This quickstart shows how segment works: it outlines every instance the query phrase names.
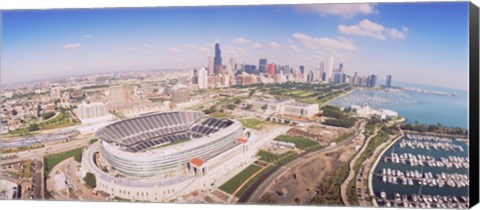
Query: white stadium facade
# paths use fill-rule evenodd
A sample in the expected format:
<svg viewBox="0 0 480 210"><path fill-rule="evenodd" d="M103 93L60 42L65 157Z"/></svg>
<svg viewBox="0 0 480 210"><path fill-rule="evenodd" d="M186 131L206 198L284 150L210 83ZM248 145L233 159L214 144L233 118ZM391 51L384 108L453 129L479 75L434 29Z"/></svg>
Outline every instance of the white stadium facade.
<svg viewBox="0 0 480 210"><path fill-rule="evenodd" d="M239 121L228 119L202 118L203 113L195 111L171 111L145 115L116 122L98 130L96 135L100 140L85 149L82 159L82 172L84 176L89 172L96 176L96 191L104 191L114 197L144 201L167 201L178 198L179 196L201 190L209 190L219 186L254 161L258 146L258 142L249 141L249 133Z"/></svg>

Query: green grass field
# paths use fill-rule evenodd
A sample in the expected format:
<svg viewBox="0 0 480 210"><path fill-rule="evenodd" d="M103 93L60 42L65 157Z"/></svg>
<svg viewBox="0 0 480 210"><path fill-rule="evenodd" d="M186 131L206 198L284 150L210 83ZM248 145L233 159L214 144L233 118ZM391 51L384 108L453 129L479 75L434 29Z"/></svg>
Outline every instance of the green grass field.
<svg viewBox="0 0 480 210"><path fill-rule="evenodd" d="M77 154L82 153L83 149L84 148L78 148L76 149L75 149L61 153L56 154L54 155L50 155L45 157L44 160L45 168L44 166L45 176L48 176L53 167L62 161L68 158L73 157Z"/></svg>
<svg viewBox="0 0 480 210"><path fill-rule="evenodd" d="M235 196L240 197L244 194L247 189L255 182L264 174L273 168L273 167L274 166L270 165L261 172L254 177L250 180L239 190ZM263 178L265 178L264 176Z"/></svg>
<svg viewBox="0 0 480 210"><path fill-rule="evenodd" d="M246 180L253 174L260 170L261 168L260 166L254 165L252 164L235 176L229 180L221 186L218 188L220 189L230 194L231 194Z"/></svg>
<svg viewBox="0 0 480 210"><path fill-rule="evenodd" d="M298 154L292 151L290 151L280 154L274 154L270 152L264 150L260 150L257 154L258 155L260 160L271 163L281 163L283 160L290 159L294 157L298 156Z"/></svg>
<svg viewBox="0 0 480 210"><path fill-rule="evenodd" d="M259 129L261 129L261 125L264 124L268 123L266 122L265 121L253 118L248 118L246 119L239 119L239 120L245 127L258 130Z"/></svg>
<svg viewBox="0 0 480 210"><path fill-rule="evenodd" d="M302 149L302 150L313 146L318 145L318 142L305 138L301 137L297 137L286 135L281 135L277 137L274 139L278 141L294 143L296 148Z"/></svg>

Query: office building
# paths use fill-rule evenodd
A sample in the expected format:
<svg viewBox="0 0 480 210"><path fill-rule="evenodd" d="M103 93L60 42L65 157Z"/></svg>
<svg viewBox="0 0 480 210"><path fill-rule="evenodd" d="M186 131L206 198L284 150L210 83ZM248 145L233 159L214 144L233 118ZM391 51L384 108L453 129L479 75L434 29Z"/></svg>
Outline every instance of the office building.
<svg viewBox="0 0 480 210"><path fill-rule="evenodd" d="M206 69L205 68L201 68L201 69L197 71L197 80L198 88L201 89L207 89L208 87L208 73Z"/></svg>
<svg viewBox="0 0 480 210"><path fill-rule="evenodd" d="M208 75L210 76L214 75L214 62L211 56L208 56Z"/></svg>
<svg viewBox="0 0 480 210"><path fill-rule="evenodd" d="M259 72L261 73L265 73L267 68L267 59L265 59L261 58L260 60L259 58Z"/></svg>
<svg viewBox="0 0 480 210"><path fill-rule="evenodd" d="M325 65L325 69L327 80L328 81L333 81L334 74L333 71L334 58L331 56L327 56L326 58Z"/></svg>
<svg viewBox="0 0 480 210"><path fill-rule="evenodd" d="M273 77L275 76L276 69L276 65L272 63L270 64L268 64L267 71L270 76Z"/></svg>
<svg viewBox="0 0 480 210"><path fill-rule="evenodd" d="M392 76L391 75L387 75L386 79L386 83L385 86L387 87L391 87Z"/></svg>
<svg viewBox="0 0 480 210"><path fill-rule="evenodd" d="M215 45L215 49L214 66L214 74L218 74L221 70L220 69L222 66L222 59L221 54L220 45L221 44L217 43Z"/></svg>
<svg viewBox="0 0 480 210"><path fill-rule="evenodd" d="M373 74L374 75L370 75L367 80L367 86L370 87L375 87L377 82L377 76Z"/></svg>
<svg viewBox="0 0 480 210"><path fill-rule="evenodd" d="M104 103L98 102L94 102L96 103L83 103L79 105L78 106L74 111L77 117L82 121L88 119L100 118L105 116L109 113Z"/></svg>
<svg viewBox="0 0 480 210"><path fill-rule="evenodd" d="M187 86L180 84L178 84L171 88L171 101L175 103L182 103L187 102L190 100L190 96L189 89Z"/></svg>

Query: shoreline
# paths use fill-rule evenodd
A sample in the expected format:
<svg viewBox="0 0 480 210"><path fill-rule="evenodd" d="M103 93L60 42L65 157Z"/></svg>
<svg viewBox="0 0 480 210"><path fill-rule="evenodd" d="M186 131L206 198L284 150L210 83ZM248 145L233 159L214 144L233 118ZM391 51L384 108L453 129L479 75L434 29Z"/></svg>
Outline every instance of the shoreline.
<svg viewBox="0 0 480 210"><path fill-rule="evenodd" d="M405 135L405 134L402 129L401 131L401 135L397 137L380 152L380 153L371 167L369 172L368 179L368 185L370 196L372 196L372 202L374 206L374 207L378 207L378 204L375 198L375 196L373 188L373 182L372 178L373 178L374 171L385 152L395 144L398 140L402 139Z"/></svg>

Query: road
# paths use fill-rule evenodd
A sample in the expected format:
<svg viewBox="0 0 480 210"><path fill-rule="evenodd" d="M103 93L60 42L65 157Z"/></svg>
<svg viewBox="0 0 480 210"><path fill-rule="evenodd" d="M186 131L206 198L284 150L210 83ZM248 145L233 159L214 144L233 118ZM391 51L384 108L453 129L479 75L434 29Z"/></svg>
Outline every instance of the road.
<svg viewBox="0 0 480 210"><path fill-rule="evenodd" d="M305 154L301 156L297 159L283 166L273 166L275 167L262 176L263 178L259 179L251 185L243 195L237 202L242 203L255 204L262 195L278 177L282 176L286 171L300 163L307 157L319 154L319 153L328 152L343 146L349 143L353 140L360 134L364 133L364 127L361 123L359 128L357 130L355 135L351 137L351 139L343 141L333 146L328 147L314 152Z"/></svg>
<svg viewBox="0 0 480 210"><path fill-rule="evenodd" d="M79 131L75 130L70 130L66 131L58 132L42 134L26 136L27 137L22 137L10 140L3 141L3 144L0 145L0 148L26 147L30 146L34 144L43 144L49 142L59 141L74 138L74 137L79 135L80 133Z"/></svg>
<svg viewBox="0 0 480 210"><path fill-rule="evenodd" d="M43 159L43 157L47 155L59 153L71 150L80 147L87 146L92 138L89 136L85 136L77 140L74 140L69 142L51 145L47 145L44 147L20 152L12 153L2 154L2 156L8 156L13 154L18 156L14 158L1 160L1 165L9 164L32 158L39 159Z"/></svg>
<svg viewBox="0 0 480 210"><path fill-rule="evenodd" d="M350 182L354 177L355 173L354 167L355 167L356 162L360 157L367 147L371 139L377 135L379 130L377 126L374 131L374 134L370 136L367 139L363 144L362 148L350 162L349 165L349 174L348 176L342 184L341 187L341 197L343 202L345 206L350 206L348 199L347 193L348 189L347 189Z"/></svg>

